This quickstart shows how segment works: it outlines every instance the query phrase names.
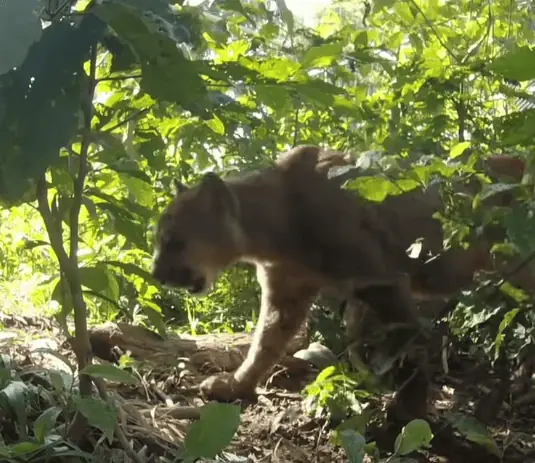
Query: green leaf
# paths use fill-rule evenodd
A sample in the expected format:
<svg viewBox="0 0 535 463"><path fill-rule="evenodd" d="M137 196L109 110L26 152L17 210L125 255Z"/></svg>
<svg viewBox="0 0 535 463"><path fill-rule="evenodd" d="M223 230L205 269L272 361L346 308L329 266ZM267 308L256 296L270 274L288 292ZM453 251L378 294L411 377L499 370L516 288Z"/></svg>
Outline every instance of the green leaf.
<svg viewBox="0 0 535 463"><path fill-rule="evenodd" d="M45 438L49 432L53 429L56 423L58 417L63 411L61 407L55 406L44 411L35 421L33 425L34 433L36 440L41 443L45 443Z"/></svg>
<svg viewBox="0 0 535 463"><path fill-rule="evenodd" d="M118 415L117 410L101 399L90 397L84 397L74 396L73 398L77 410L87 419L89 424L99 429L108 440L110 444L113 440L113 437Z"/></svg>
<svg viewBox="0 0 535 463"><path fill-rule="evenodd" d="M128 372L112 364L91 364L86 367L80 371L80 374L85 374L93 376L101 377L109 381L114 381L123 383L136 385L139 382L137 378L133 376Z"/></svg>
<svg viewBox="0 0 535 463"><path fill-rule="evenodd" d="M184 440L184 459L189 458L213 458L228 446L237 430L240 423L240 407L231 404L219 403L206 403L200 410L200 419L192 424L189 428Z"/></svg>
<svg viewBox="0 0 535 463"><path fill-rule="evenodd" d="M495 339L495 359L498 359L500 349L504 339L504 332L511 324L520 310L518 307L507 312L500 323Z"/></svg>
<svg viewBox="0 0 535 463"><path fill-rule="evenodd" d="M394 455L405 455L417 450L428 448L430 443L434 436L429 425L425 420L419 419L411 420L406 426L404 426L401 432L397 437L394 446Z"/></svg>
<svg viewBox="0 0 535 463"><path fill-rule="evenodd" d="M261 103L270 107L278 111L282 111L291 106L291 98L289 93L282 85L269 85L259 84L254 87L257 97L261 102Z"/></svg>
<svg viewBox="0 0 535 463"><path fill-rule="evenodd" d="M339 59L343 49L344 44L341 41L336 43L330 43L309 48L305 54L302 61L302 67L305 69L316 67L317 68L329 67L334 61Z"/></svg>
<svg viewBox="0 0 535 463"><path fill-rule="evenodd" d="M450 156L449 154L450 159L454 159L462 155L466 149L470 146L470 142L464 141L465 142L460 142L453 146L450 151Z"/></svg>
<svg viewBox="0 0 535 463"><path fill-rule="evenodd" d="M386 8L390 8L397 2L394 0L374 0L373 5L373 11L374 13L378 13L382 10Z"/></svg>
<svg viewBox="0 0 535 463"><path fill-rule="evenodd" d="M295 90L303 97L313 103L319 104L324 107L331 107L335 101L335 96L343 93L343 90L333 85L318 79L311 79L294 85Z"/></svg>
<svg viewBox="0 0 535 463"><path fill-rule="evenodd" d="M61 192L66 195L72 195L74 191L74 184L73 179L70 173L65 166L53 166L50 170L51 177L53 185Z"/></svg>
<svg viewBox="0 0 535 463"><path fill-rule="evenodd" d="M141 300L141 308L143 312L147 317L150 323L157 331L162 337L166 336L166 327L161 313L161 309L157 305L146 300Z"/></svg>
<svg viewBox="0 0 535 463"><path fill-rule="evenodd" d="M99 266L100 267L84 267L80 268L80 272L81 284L97 293L103 294L115 302L117 302L119 298L119 286L115 276L104 268Z"/></svg>
<svg viewBox="0 0 535 463"><path fill-rule="evenodd" d="M33 453L43 448L43 444L27 441L23 441L10 446L11 456L15 457L17 456L21 456Z"/></svg>
<svg viewBox="0 0 535 463"><path fill-rule="evenodd" d="M343 430L350 429L364 436L366 429L366 427L371 417L371 413L369 409L365 409L360 413L356 414L346 419L337 427L337 431L341 431Z"/></svg>
<svg viewBox="0 0 535 463"><path fill-rule="evenodd" d="M39 6L38 0L4 0L0 5L0 74L5 73L21 64L27 54L29 47L41 38L41 24L38 15L35 13Z"/></svg>
<svg viewBox="0 0 535 463"><path fill-rule="evenodd" d="M334 364L325 368L320 372L319 373L316 379L317 382L322 382L326 380L326 379L330 377L337 372L337 368Z"/></svg>
<svg viewBox="0 0 535 463"><path fill-rule="evenodd" d="M132 243L142 250L147 250L147 242L145 236L145 230L139 223L133 220L133 216L123 207L118 206L110 202L99 202L95 204L98 208L109 212L113 220L115 231L123 236Z"/></svg>
<svg viewBox="0 0 535 463"><path fill-rule="evenodd" d="M452 415L451 420L452 426L456 428L458 432L464 436L469 440L483 446L492 453L498 457L500 454L499 448L491 435L485 426L478 420L474 417L468 416L459 413Z"/></svg>
<svg viewBox="0 0 535 463"><path fill-rule="evenodd" d="M51 384L58 393L62 393L68 390L72 387L74 380L73 376L68 375L61 371L49 370L48 372Z"/></svg>
<svg viewBox="0 0 535 463"><path fill-rule="evenodd" d="M117 198L92 188L87 190L87 193L94 197L104 200L113 206L111 210L130 219L135 219L137 214L140 218L149 220L153 218L153 213L149 208L127 198ZM132 184L131 186L133 190L140 184ZM152 199L152 194L150 196Z"/></svg>
<svg viewBox="0 0 535 463"><path fill-rule="evenodd" d="M362 463L366 454L365 447L366 442L363 436L359 433L352 429L344 429L337 433L337 434L348 457L350 463Z"/></svg>
<svg viewBox="0 0 535 463"><path fill-rule="evenodd" d="M390 194L400 194L399 190L393 182L387 179L379 177L364 176L354 180L348 181L347 188L358 193L365 198L377 202L381 202Z"/></svg>
<svg viewBox="0 0 535 463"><path fill-rule="evenodd" d="M152 186L152 181L150 177L146 173L139 169L138 163L132 160L122 160L118 162L113 164L108 164L109 168L120 174L125 174L135 178L140 181L147 183Z"/></svg>
<svg viewBox="0 0 535 463"><path fill-rule="evenodd" d="M141 88L155 99L176 102L193 113L206 119L210 117L209 113L206 108L210 106L205 84L199 75L195 64L184 56L174 40L158 30L166 30L157 24L164 20L155 13L145 14L143 10L131 7L121 3L107 2L94 7L95 13L109 24L123 41L129 44L141 63L142 71Z"/></svg>
<svg viewBox="0 0 535 463"><path fill-rule="evenodd" d="M128 241L136 246L142 250L148 250L147 241L145 237L145 231L140 224L128 219L121 215L114 215L114 224L116 232L125 237Z"/></svg>
<svg viewBox="0 0 535 463"><path fill-rule="evenodd" d="M526 46L517 47L513 50L501 56L494 59L489 65L489 69L509 79L520 81L530 80L535 78L535 50L531 49Z"/></svg>
<svg viewBox="0 0 535 463"><path fill-rule="evenodd" d="M18 426L26 426L27 421L26 408L26 398L29 393L28 387L21 381L10 381L0 392L7 400L8 404L15 413L17 420Z"/></svg>
<svg viewBox="0 0 535 463"><path fill-rule="evenodd" d="M104 264L121 268L128 276L132 275L136 275L144 279L148 283L154 286L159 286L159 283L152 277L151 273L147 271L135 264L131 263L122 262L113 260L114 261L103 261L102 263Z"/></svg>
<svg viewBox="0 0 535 463"><path fill-rule="evenodd" d="M0 84L0 100L5 102L5 116L0 125L0 196L6 201L16 201L32 187L32 181L42 174L59 156L59 150L72 139L78 127L78 117L85 73L82 67L88 51L104 31L106 25L92 14L86 14L76 28L67 22L55 22L45 29L40 40L31 46L25 59L17 69L2 77Z"/></svg>
<svg viewBox="0 0 535 463"><path fill-rule="evenodd" d="M213 115L211 119L204 121L207 126L213 131L217 134L222 135L225 133L225 127L222 121L215 115Z"/></svg>
<svg viewBox="0 0 535 463"><path fill-rule="evenodd" d="M147 210L147 208L152 206L154 202L154 190L152 184L129 175L119 174L121 180L127 187L129 191L135 198L138 203ZM131 204L136 204L131 201L123 199L122 198L121 203L125 204L125 201ZM140 215L147 217L147 216L143 211ZM148 210L148 214L150 215L150 210Z"/></svg>
<svg viewBox="0 0 535 463"><path fill-rule="evenodd" d="M504 224L506 228L508 238L509 238L516 249L522 256L527 257L535 248L535 235L532 230L535 230L535 215L529 205L523 204L519 204L510 210L504 219Z"/></svg>
<svg viewBox="0 0 535 463"><path fill-rule="evenodd" d="M521 111L511 113L499 118L495 119L496 130L500 136L502 146L511 146L518 145L531 146L533 142L533 138L535 134L535 109L526 109Z"/></svg>

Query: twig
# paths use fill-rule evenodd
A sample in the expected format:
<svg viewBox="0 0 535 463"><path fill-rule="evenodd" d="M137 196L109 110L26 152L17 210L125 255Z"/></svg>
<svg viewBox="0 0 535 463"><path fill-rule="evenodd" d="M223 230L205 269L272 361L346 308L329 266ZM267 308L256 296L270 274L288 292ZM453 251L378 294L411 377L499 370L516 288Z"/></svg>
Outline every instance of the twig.
<svg viewBox="0 0 535 463"><path fill-rule="evenodd" d="M70 271L71 264L68 256L64 248L61 233L57 228L55 219L51 212L48 200L48 188L46 183L45 174L44 174L37 180L36 193L38 204L37 208L42 217L53 250L56 255L61 271L66 272Z"/></svg>
<svg viewBox="0 0 535 463"><path fill-rule="evenodd" d="M123 120L118 122L110 127L106 129L102 130L102 132L111 132L115 130L121 126L142 115L149 111L149 108L145 108L134 112L127 117Z"/></svg>
<svg viewBox="0 0 535 463"><path fill-rule="evenodd" d="M77 260L78 244L79 220L79 214L82 202L84 185L88 169L88 151L90 143L88 135L91 130L91 122L93 111L93 107L92 102L96 85L95 77L96 71L97 45L93 45L91 50L90 63L89 88L87 98L83 103L84 123L84 132L81 143L80 158L80 162L79 169L74 188L74 197L70 212L70 257L73 262Z"/></svg>
<svg viewBox="0 0 535 463"><path fill-rule="evenodd" d="M126 454L136 463L144 463L144 460L142 460L129 443L127 438L119 424L119 422L116 423L115 432L117 437ZM93 381L97 389L102 400L112 407L115 405L112 400L107 393L106 386L102 378L94 377Z"/></svg>
<svg viewBox="0 0 535 463"><path fill-rule="evenodd" d="M450 48L446 44L443 40L431 21L427 18L425 14L415 0L409 0L412 5L418 12L421 15L428 26L433 32L438 41L441 45L456 62L459 62L459 60Z"/></svg>
<svg viewBox="0 0 535 463"><path fill-rule="evenodd" d="M296 107L295 112L294 128L293 141L293 147L296 147L299 139L299 107Z"/></svg>
<svg viewBox="0 0 535 463"><path fill-rule="evenodd" d="M96 79L97 84L98 83L106 81L126 80L129 79L141 78L142 76L141 74L137 74L135 75L115 76L104 77Z"/></svg>

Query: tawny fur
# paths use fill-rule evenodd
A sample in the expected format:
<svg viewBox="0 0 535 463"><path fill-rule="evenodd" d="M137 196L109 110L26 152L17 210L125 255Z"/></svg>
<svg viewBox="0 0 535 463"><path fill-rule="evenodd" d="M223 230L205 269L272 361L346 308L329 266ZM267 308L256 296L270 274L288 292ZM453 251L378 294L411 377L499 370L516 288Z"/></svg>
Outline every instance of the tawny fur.
<svg viewBox="0 0 535 463"><path fill-rule="evenodd" d="M443 206L438 189L416 190L375 203L369 202L342 188L326 174L331 167L346 165L352 161L347 154L323 150L313 146L300 146L280 155L274 167L224 181L212 174L207 175L195 188L179 186L177 194L160 219L157 235L157 247L152 274L164 284L189 289L192 293L205 294L224 269L241 260L255 264L262 291L261 311L252 346L244 362L236 372L211 377L200 386L208 397L225 400L244 397L252 393L264 375L281 357L286 346L302 324L313 300L322 289L335 288L349 297L358 297L369 303L385 322L415 322L414 297L445 297L471 283L474 270L493 267L489 255L491 243L483 240L468 251L452 250L426 264L427 255L419 259L410 259L406 251L415 240L424 237L423 252L439 253L443 244L442 225L431 216ZM423 375L420 379L423 389L416 414L425 414L426 381ZM531 274L524 274L516 280L524 287L531 282Z"/></svg>

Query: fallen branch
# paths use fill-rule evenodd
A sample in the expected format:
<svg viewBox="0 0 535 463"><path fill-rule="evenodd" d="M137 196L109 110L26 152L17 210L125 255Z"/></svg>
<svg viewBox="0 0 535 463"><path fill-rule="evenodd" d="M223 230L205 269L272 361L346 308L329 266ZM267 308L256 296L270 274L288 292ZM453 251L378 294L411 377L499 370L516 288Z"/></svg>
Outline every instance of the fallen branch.
<svg viewBox="0 0 535 463"><path fill-rule="evenodd" d="M218 371L233 371L241 364L249 349L252 339L252 334L244 333L238 333L232 334L222 333L194 336L169 334L166 339L147 328L120 323L108 323L90 328L89 333L93 354L101 359L112 362L116 362L121 354L129 352L133 359L162 367L175 367L181 360L195 369L207 373ZM304 328L292 341L287 350L288 356L282 360L279 364L290 368L302 363L300 359L294 358L290 355L307 346L306 332Z"/></svg>

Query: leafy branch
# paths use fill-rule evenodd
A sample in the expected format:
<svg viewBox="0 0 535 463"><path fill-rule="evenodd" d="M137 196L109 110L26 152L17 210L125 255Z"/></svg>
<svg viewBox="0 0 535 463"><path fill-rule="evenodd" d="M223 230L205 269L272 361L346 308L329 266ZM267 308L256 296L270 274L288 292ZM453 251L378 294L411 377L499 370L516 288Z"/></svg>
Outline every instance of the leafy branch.
<svg viewBox="0 0 535 463"><path fill-rule="evenodd" d="M87 93L82 103L84 125L79 160L79 167L75 182L73 200L70 211L70 247L68 255L65 249L62 234L61 219L55 217L48 201L48 187L46 181L45 173L38 179L36 191L38 203L38 209L43 219L52 248L59 262L61 278L66 278L70 291L74 313L75 333L74 338L69 339L77 358L79 372L91 363L91 348L87 326L87 308L83 296L80 271L78 265L78 255L79 215L82 203L84 185L88 169L88 152L90 144L89 136L91 125L93 101L96 85L97 43L93 43L90 53L90 64ZM87 424L87 420L78 410L67 432L72 441L79 442L83 437ZM92 395L92 384L91 377L81 372L80 377L80 393L82 397ZM64 298L63 305L68 304ZM72 150L71 155L75 154Z"/></svg>

